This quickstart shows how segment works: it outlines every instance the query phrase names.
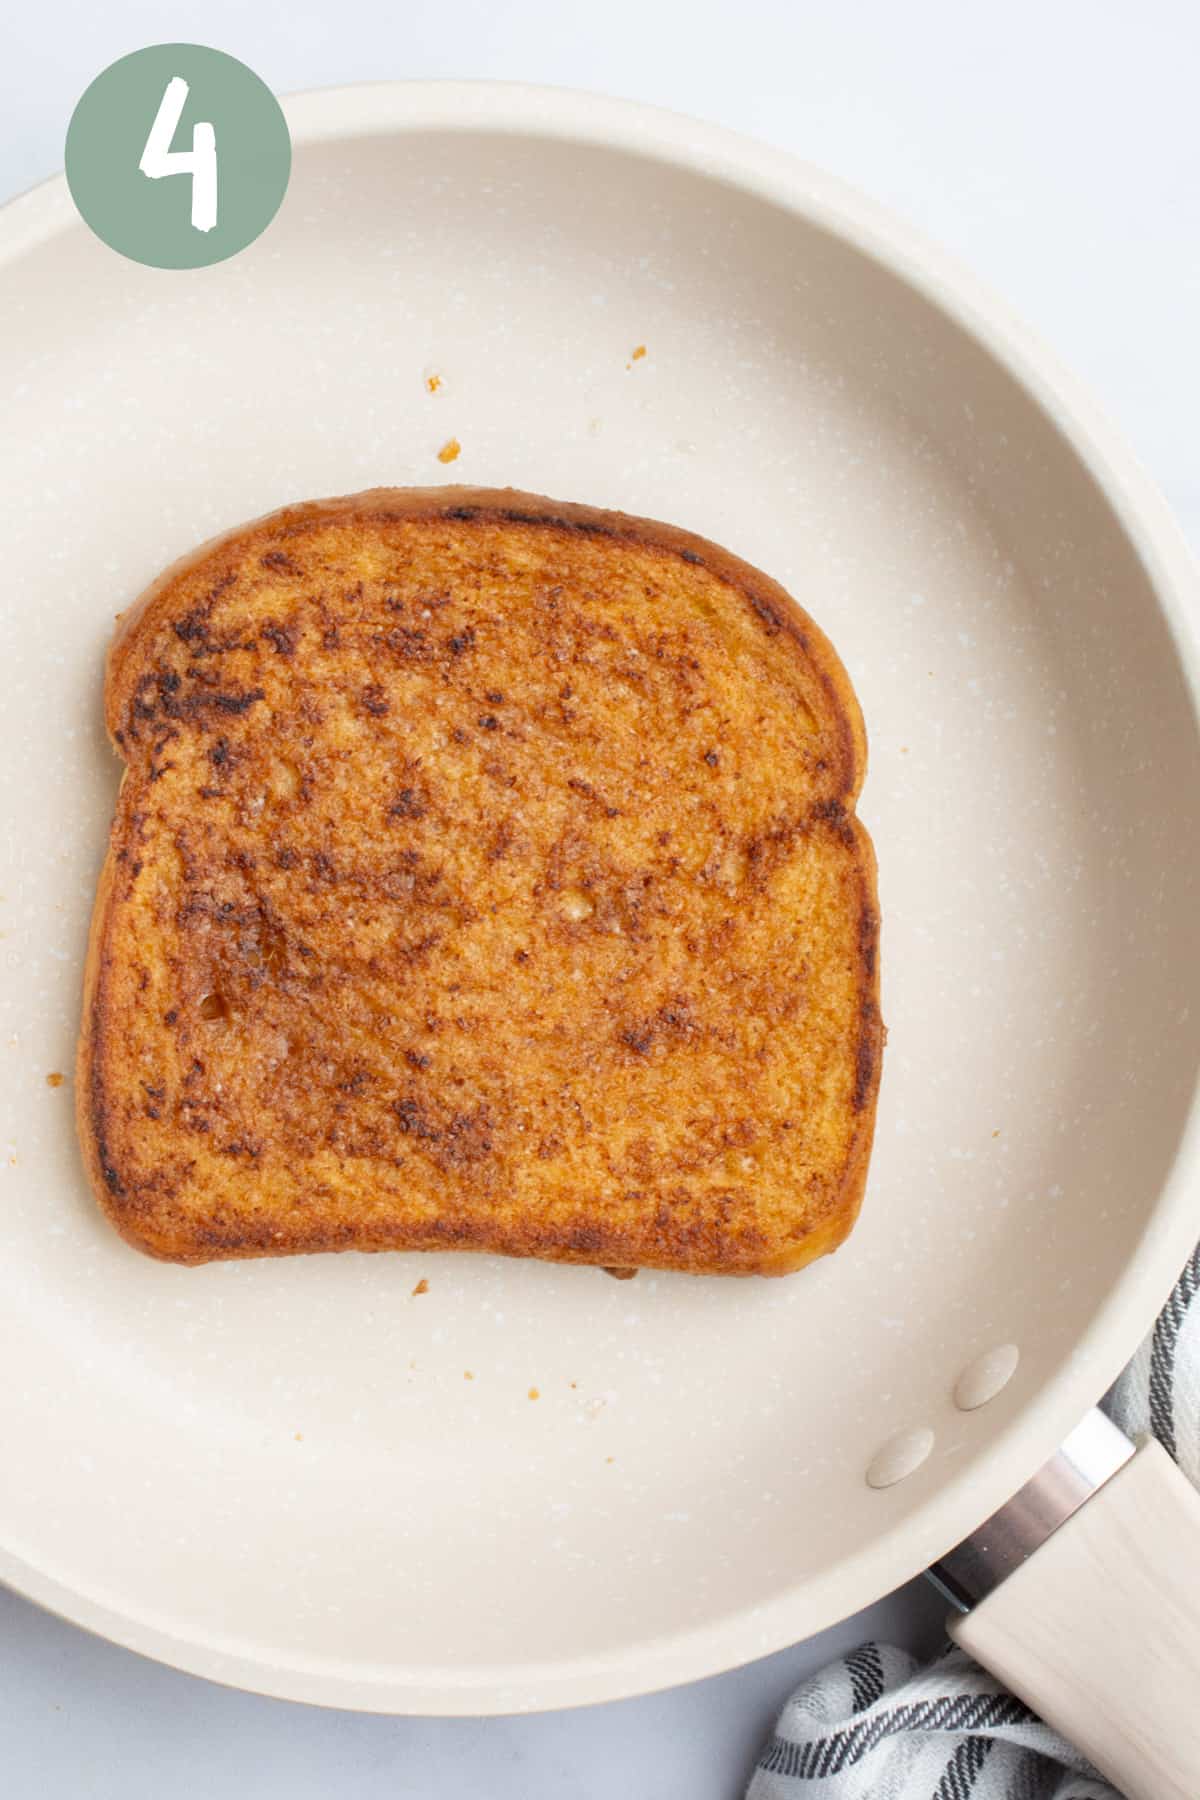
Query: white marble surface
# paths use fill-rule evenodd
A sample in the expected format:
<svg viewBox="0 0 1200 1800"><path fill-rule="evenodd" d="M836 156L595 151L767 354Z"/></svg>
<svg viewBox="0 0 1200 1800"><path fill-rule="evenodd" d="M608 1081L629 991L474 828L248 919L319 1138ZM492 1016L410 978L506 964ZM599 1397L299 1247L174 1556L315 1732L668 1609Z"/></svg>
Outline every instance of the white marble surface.
<svg viewBox="0 0 1200 1800"><path fill-rule="evenodd" d="M1146 0L1137 8L1097 7L1092 0L1012 0L1002 9L935 0L863 0L853 8L812 0L694 0L688 6L617 0L587 10L554 0L458 0L452 8L365 0L291 0L287 6L224 0L112 0L105 6L56 0L10 14L0 34L0 198L57 170L69 111L88 80L116 56L146 43L178 38L215 44L242 57L279 91L371 78L469 76L542 81L607 90L705 115L766 137L836 171L939 238L1006 297L1100 395L1200 545L1200 462L1194 452L1194 407L1200 385L1200 112L1194 104L1200 13L1191 0ZM830 1635L711 1682L618 1706L510 1721L389 1720L311 1710L221 1690L110 1647L0 1591L0 1738L5 1793L107 1797L346 1794L580 1800L619 1794L710 1800L739 1793L756 1745L791 1685L832 1651L880 1630L923 1651L936 1640L941 1608L929 1590L915 1586Z"/></svg>
<svg viewBox="0 0 1200 1800"><path fill-rule="evenodd" d="M757 1751L782 1701L801 1678L835 1654L876 1633L928 1653L939 1639L943 1604L924 1582L815 1640L724 1676L644 1699L532 1717L472 1720L396 1719L311 1708L227 1690L155 1664L89 1636L0 1589L0 1791L14 1800L246 1800L468 1800L730 1800L741 1792Z"/></svg>

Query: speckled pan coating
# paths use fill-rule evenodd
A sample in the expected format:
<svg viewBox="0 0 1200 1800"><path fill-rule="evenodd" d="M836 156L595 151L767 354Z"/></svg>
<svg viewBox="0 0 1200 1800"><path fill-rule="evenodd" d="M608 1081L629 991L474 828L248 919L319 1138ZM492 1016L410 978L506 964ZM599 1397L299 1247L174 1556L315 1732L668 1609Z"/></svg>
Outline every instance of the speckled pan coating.
<svg viewBox="0 0 1200 1800"><path fill-rule="evenodd" d="M0 1492L0 1575L78 1621L185 1668L292 1698L385 1710L474 1713L605 1699L705 1674L810 1634L907 1578L995 1509L1045 1458L1130 1354L1194 1242L1200 1173L1192 1108L1200 1040L1200 749L1195 700L1196 577L1169 517L1106 425L991 301L939 257L815 171L703 126L595 99L505 88L364 88L288 102L297 150L288 201L258 245L219 268L180 275L127 265L87 235L56 182L3 215L0 354L5 396L4 758L0 760L0 1424L10 1473ZM88 920L118 781L98 705L112 620L181 549L300 495L444 480L437 452L453 438L461 481L567 495L673 522L724 545L810 602L844 660L871 729L871 770L859 808L879 851L887 1050L867 1204L848 1246L790 1280L763 1284L641 1274L633 1281L484 1257L319 1257L171 1269L124 1247L95 1209L73 1139L71 1066ZM1002 1344L1020 1351L1008 1384L973 1412L953 1403L961 1371ZM872 1491L864 1471L895 1433L927 1431L933 1448L907 1480Z"/></svg>

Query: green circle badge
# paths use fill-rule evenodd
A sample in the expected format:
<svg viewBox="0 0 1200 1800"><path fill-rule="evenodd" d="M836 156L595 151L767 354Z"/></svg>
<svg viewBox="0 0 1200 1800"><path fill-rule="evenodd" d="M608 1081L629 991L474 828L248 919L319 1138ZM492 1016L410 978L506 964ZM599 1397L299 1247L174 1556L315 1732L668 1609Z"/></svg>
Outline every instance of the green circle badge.
<svg viewBox="0 0 1200 1800"><path fill-rule="evenodd" d="M268 87L246 65L221 51L195 44L161 44L141 49L112 63L87 87L70 120L65 149L66 178L77 208L94 233L122 255L148 266L177 269L207 266L225 260L253 242L275 216L287 188L291 162L290 136L281 108Z"/></svg>

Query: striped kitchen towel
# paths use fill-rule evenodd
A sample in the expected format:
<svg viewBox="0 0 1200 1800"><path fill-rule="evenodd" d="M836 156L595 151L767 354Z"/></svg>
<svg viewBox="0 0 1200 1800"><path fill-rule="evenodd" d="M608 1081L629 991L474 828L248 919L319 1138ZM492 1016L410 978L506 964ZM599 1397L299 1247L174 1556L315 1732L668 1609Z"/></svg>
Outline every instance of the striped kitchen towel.
<svg viewBox="0 0 1200 1800"><path fill-rule="evenodd" d="M930 1665L921 1669L905 1651L869 1643L819 1673L788 1700L751 1779L746 1800L1062 1800L1119 1800L1114 1791L1067 1743L958 1649L950 1646ZM1152 1432L1200 1487L1200 1251L1198 1245L1150 1335L1102 1404L1130 1438Z"/></svg>

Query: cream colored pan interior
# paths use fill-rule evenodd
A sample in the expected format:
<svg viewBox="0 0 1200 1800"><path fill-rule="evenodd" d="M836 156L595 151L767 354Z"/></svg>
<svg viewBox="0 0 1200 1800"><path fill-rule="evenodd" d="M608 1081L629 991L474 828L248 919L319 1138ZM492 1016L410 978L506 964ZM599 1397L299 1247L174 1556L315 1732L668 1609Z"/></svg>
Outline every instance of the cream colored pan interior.
<svg viewBox="0 0 1200 1800"><path fill-rule="evenodd" d="M698 1676L809 1634L910 1576L989 1513L1042 1461L1134 1348L1197 1234L1197 1141L1187 1127L1200 1053L1200 745L1195 706L1195 580L1163 508L1098 421L995 307L906 234L814 172L708 128L579 95L436 87L346 89L291 102L295 171L282 214L252 251L208 271L163 274L127 263L92 239L54 182L0 219L4 601L0 856L0 1313L0 1575L69 1617L182 1667L279 1695L391 1711L485 1712L612 1697ZM868 1201L858 1231L838 1256L782 1282L637 1278L466 1257L332 1257L182 1270L144 1260L117 1241L88 1196L74 1143L70 1081L85 931L119 771L101 729L101 660L115 615L159 568L201 538L291 499L446 478L437 450L460 443L452 475L658 516L720 540L785 583L830 633L858 686L872 746L862 810L879 849L887 1051ZM1003 1391L969 1414L951 1396L964 1367L1007 1344L1020 1356ZM933 1434L922 1466L883 1492L863 1475L896 1432Z"/></svg>

